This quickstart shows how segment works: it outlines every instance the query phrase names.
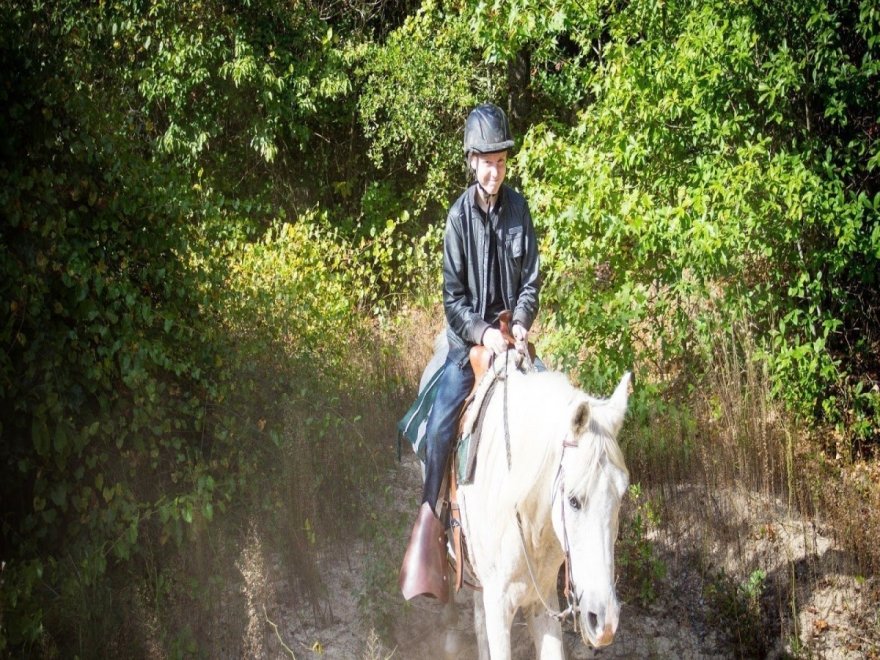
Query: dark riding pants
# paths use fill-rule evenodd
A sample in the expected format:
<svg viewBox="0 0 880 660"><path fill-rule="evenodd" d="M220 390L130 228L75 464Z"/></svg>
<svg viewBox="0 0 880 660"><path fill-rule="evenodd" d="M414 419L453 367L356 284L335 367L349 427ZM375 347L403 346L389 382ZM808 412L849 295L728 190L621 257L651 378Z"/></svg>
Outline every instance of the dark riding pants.
<svg viewBox="0 0 880 660"><path fill-rule="evenodd" d="M427 452L426 471L422 502L428 502L432 509L436 510L436 504L452 444L457 433L460 413L463 403L473 386L475 378L466 352L464 356L451 354L447 359L444 372L438 384L437 395L427 422L426 433Z"/></svg>

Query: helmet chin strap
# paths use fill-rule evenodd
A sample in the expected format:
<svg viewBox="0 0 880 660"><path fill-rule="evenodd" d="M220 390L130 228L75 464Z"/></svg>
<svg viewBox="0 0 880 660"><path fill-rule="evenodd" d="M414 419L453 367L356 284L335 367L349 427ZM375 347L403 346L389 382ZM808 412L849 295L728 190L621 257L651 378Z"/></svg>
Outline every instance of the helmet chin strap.
<svg viewBox="0 0 880 660"><path fill-rule="evenodd" d="M486 205L488 209L492 208L497 200L498 193L492 194L482 185L476 175L476 167L473 163L473 157L480 152L471 151L468 155L469 166L474 177L477 188L477 193L480 200Z"/></svg>
<svg viewBox="0 0 880 660"><path fill-rule="evenodd" d="M486 203L487 207L491 209L494 205L494 203L497 199L499 193L490 194L482 185L479 181L476 181L478 192L482 200Z"/></svg>

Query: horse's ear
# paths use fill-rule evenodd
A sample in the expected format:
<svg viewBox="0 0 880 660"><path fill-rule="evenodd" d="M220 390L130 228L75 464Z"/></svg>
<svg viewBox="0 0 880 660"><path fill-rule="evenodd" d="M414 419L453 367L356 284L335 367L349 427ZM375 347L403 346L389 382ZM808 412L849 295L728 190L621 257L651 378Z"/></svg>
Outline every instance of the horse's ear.
<svg viewBox="0 0 880 660"><path fill-rule="evenodd" d="M591 411L589 403L584 400L575 405L572 417L571 424L572 438L579 438L587 429L590 421Z"/></svg>
<svg viewBox="0 0 880 660"><path fill-rule="evenodd" d="M608 401L610 416L607 420L611 427L612 432L616 435L623 423L627 407L631 377L631 372L626 372L623 376L614 393Z"/></svg>

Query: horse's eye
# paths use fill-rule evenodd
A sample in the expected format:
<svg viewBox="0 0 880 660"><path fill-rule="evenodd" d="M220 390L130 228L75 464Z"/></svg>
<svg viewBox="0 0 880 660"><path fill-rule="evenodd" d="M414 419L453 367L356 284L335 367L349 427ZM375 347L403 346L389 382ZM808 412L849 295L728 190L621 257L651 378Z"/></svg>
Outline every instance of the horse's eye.
<svg viewBox="0 0 880 660"><path fill-rule="evenodd" d="M569 499L569 503L572 508L576 510L578 510L581 508L581 504L579 500L574 496L570 496Z"/></svg>

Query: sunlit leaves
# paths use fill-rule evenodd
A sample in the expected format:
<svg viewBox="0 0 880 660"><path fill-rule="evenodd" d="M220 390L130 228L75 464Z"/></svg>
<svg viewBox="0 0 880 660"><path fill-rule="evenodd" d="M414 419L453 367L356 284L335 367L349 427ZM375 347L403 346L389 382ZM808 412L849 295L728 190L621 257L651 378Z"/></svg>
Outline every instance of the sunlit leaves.
<svg viewBox="0 0 880 660"><path fill-rule="evenodd" d="M730 3L634 3L617 13L604 14L612 38L603 46L601 63L589 71L594 98L569 129L549 122L533 126L518 157L526 190L541 230L547 275L543 297L560 353L581 355L582 373L600 381L633 364L657 374L700 363L704 351L711 351L710 330L733 319L748 318L767 346L764 356L775 378L776 393L808 416L821 407L833 422L842 420L831 405L819 405L844 382L846 365L837 357L846 319L854 313L847 298L848 282L868 276L860 263L877 263L871 236L876 233L877 217L863 196L846 192L841 178L859 167L870 172L869 151L831 140L830 146L816 144L817 115L841 126L863 110L858 68L842 48L837 33L821 33L809 42L804 26L809 18L814 27L853 18L830 8L813 12L806 3L784 16ZM870 45L861 72L874 70ZM846 95L836 91L846 76ZM608 374L594 374L598 363ZM872 403L862 413L872 415Z"/></svg>
<svg viewBox="0 0 880 660"><path fill-rule="evenodd" d="M360 118L370 145L369 156L377 167L388 169L404 168L425 184L419 192L420 204L425 204L424 199L445 203L459 179L455 174L460 173L462 159L460 131L467 113L477 102L493 98L500 85L481 64L473 47L473 38L465 17L454 11L447 12L434 3L425 3L422 9L391 34L385 44L375 44L360 55L359 74L365 81L358 103Z"/></svg>

